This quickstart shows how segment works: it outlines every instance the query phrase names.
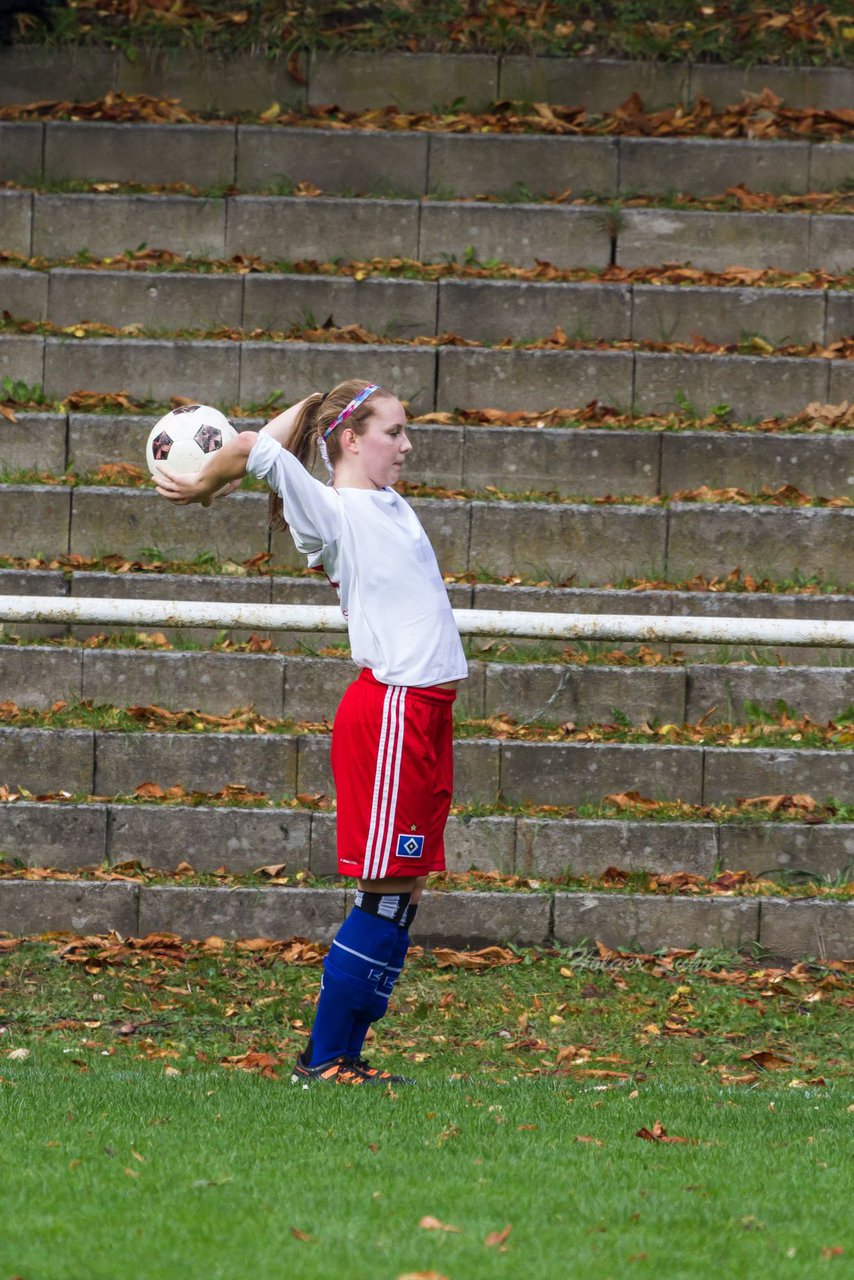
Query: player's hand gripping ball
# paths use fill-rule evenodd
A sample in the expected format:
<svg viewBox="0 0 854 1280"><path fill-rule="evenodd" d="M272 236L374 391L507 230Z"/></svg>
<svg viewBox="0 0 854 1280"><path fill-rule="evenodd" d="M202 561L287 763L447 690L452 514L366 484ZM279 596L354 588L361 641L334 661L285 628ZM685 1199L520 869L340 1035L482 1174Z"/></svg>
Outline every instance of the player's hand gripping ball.
<svg viewBox="0 0 854 1280"><path fill-rule="evenodd" d="M208 406L194 404L175 408L158 421L149 434L146 446L146 459L149 470L153 475L157 462L166 462L175 472L184 473L198 471L206 457L215 452L239 433L219 410Z"/></svg>

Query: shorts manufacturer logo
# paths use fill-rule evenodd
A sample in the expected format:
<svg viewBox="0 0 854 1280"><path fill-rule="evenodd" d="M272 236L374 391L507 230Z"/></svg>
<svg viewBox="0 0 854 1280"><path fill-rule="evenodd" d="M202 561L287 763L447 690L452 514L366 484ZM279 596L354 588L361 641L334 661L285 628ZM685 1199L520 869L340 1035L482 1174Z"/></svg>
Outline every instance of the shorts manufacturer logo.
<svg viewBox="0 0 854 1280"><path fill-rule="evenodd" d="M424 835L400 834L397 839L396 854L397 858L409 858L416 859L421 857L423 852L424 839Z"/></svg>

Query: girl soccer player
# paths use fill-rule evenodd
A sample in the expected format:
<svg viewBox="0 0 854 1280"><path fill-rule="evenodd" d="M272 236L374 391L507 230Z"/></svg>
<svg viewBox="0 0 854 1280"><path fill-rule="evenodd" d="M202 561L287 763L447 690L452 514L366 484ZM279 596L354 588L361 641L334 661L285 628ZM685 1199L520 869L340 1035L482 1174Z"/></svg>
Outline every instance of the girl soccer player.
<svg viewBox="0 0 854 1280"><path fill-rule="evenodd" d="M370 1025L385 1014L409 945L409 931L428 872L444 868L443 834L452 793L452 703L468 668L435 554L415 513L393 488L410 448L403 405L380 386L350 379L323 395L315 393L274 419L259 432L245 431L208 458L199 472L180 475L158 462L157 491L174 502L209 504L218 490L233 488L246 473L265 479L271 488L271 525L289 531L311 567L322 568L338 592L359 677L347 688L334 720L331 754L337 797L338 872L358 879L355 906L338 931L326 958L313 1031L293 1070L292 1081L307 1084L314 1080L355 1085L403 1081L370 1065L361 1052ZM309 474L316 446L331 476L326 486Z"/></svg>

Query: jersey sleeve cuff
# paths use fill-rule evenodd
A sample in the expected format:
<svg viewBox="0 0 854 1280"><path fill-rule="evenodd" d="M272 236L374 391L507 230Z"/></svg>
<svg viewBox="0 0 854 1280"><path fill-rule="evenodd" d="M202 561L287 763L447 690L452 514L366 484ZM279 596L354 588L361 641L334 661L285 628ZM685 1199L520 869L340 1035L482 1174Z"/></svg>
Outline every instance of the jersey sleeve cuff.
<svg viewBox="0 0 854 1280"><path fill-rule="evenodd" d="M266 478L272 469L282 449L281 445L271 436L260 433L248 456L246 464L246 472L260 479Z"/></svg>

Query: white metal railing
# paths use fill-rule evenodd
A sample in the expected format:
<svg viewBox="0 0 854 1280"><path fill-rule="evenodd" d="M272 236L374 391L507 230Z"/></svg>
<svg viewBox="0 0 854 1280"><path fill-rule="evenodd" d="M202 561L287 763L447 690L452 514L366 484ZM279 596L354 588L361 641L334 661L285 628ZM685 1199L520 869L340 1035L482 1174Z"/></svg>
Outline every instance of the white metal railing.
<svg viewBox="0 0 854 1280"><path fill-rule="evenodd" d="M591 614L455 609L454 618L462 635L490 635L551 640L614 640L644 642L706 643L840 647L854 646L854 621L754 618ZM330 632L345 632L346 623L338 606L150 600L137 598L80 598L10 595L0 596L0 623L44 623L148 627L240 629Z"/></svg>

